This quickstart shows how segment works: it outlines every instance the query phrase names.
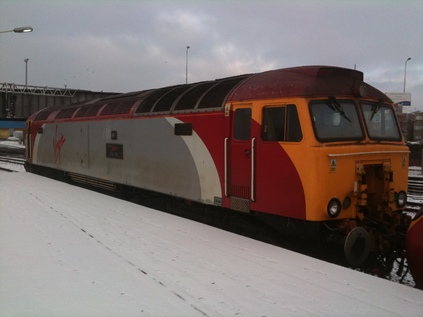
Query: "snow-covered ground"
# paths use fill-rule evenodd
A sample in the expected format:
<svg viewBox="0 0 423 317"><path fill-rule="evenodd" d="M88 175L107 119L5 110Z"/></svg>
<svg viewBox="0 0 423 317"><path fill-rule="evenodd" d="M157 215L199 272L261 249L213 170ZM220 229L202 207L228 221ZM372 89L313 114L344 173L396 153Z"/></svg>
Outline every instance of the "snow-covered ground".
<svg viewBox="0 0 423 317"><path fill-rule="evenodd" d="M423 291L374 277L198 223L80 188L22 171L14 173L0 171L0 316L419 316L423 316Z"/></svg>

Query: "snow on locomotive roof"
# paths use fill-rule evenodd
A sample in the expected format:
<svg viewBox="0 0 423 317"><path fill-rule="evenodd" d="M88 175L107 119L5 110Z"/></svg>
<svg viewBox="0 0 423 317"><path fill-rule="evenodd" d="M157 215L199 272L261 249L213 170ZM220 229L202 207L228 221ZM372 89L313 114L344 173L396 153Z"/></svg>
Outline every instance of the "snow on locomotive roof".
<svg viewBox="0 0 423 317"><path fill-rule="evenodd" d="M121 94L92 101L86 101L64 107L58 107L43 109L33 116L35 121L41 121L49 119L63 119L118 115L162 114L178 112L207 111L220 111L227 102L302 96L328 96L337 95L369 97L376 99L390 100L385 94L373 87L363 82L363 72L344 68L327 66L303 66L297 67L273 70L255 74L249 74L183 85L178 85Z"/></svg>

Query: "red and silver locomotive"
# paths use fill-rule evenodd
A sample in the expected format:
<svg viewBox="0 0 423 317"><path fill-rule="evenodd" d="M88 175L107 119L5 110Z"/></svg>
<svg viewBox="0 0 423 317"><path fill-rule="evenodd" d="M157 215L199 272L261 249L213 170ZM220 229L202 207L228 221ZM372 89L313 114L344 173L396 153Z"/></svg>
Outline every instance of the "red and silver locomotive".
<svg viewBox="0 0 423 317"><path fill-rule="evenodd" d="M121 186L128 186L157 192L201 203L257 215L276 224L278 219L317 224L326 230L329 236L335 236L343 241L345 254L351 265L360 265L371 252L387 257L405 250L405 236L409 220L402 212L406 204L408 169L408 149L404 144L391 100L386 95L363 81L363 73L355 70L323 66L306 66L269 71L197 83L135 92L58 107L42 109L28 119L26 128L27 158L26 168L31 171L46 169L64 174L74 180L112 189Z"/></svg>

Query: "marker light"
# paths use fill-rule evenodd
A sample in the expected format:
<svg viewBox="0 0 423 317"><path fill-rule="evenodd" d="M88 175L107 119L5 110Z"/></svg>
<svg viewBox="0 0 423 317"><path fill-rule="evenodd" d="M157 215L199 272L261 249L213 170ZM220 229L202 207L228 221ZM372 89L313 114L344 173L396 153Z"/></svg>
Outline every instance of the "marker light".
<svg viewBox="0 0 423 317"><path fill-rule="evenodd" d="M361 85L359 88L359 93L361 97L365 97L367 94L367 87L365 85Z"/></svg>

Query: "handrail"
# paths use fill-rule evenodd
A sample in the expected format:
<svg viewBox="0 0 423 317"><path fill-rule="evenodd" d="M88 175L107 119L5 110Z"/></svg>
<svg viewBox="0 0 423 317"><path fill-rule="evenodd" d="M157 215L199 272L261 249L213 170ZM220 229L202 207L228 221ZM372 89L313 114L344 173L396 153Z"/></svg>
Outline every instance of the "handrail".
<svg viewBox="0 0 423 317"><path fill-rule="evenodd" d="M255 142L256 138L252 138L251 143L251 192L251 200L254 201L255 201Z"/></svg>
<svg viewBox="0 0 423 317"><path fill-rule="evenodd" d="M224 193L227 198L228 196L228 138L227 136L224 140Z"/></svg>

